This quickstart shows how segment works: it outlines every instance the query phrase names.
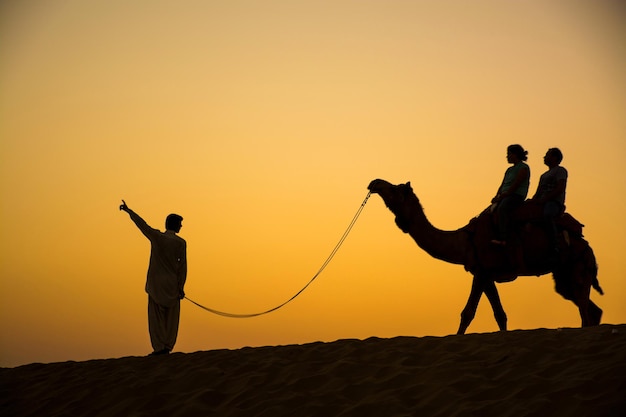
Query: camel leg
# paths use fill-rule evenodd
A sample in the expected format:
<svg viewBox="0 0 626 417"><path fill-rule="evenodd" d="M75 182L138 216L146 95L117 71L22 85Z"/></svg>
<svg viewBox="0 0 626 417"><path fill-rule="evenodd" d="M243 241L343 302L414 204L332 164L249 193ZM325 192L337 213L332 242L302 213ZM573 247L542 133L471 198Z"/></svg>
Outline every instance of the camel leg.
<svg viewBox="0 0 626 417"><path fill-rule="evenodd" d="M597 314L597 311L592 311L590 296L591 283L584 282L588 280L582 280L585 284L577 284L574 290L573 302L577 305L581 317L582 327L586 327L594 325L593 313ZM576 272L572 276L572 280L575 282L579 282L576 278ZM587 278L582 274L584 278Z"/></svg>
<svg viewBox="0 0 626 417"><path fill-rule="evenodd" d="M600 324L602 314L602 310L589 299L587 299L580 297L576 297L569 294L563 292L559 292L564 298L568 300L573 302L578 308L581 319L581 327L594 326Z"/></svg>
<svg viewBox="0 0 626 417"><path fill-rule="evenodd" d="M592 302L589 297L589 291L586 291L586 294L579 296L575 303L578 306L582 324L581 322L582 327L586 327L596 325L595 320L600 318L593 315L597 316L599 308L594 304ZM600 316L602 313L600 309ZM595 308L592 307L592 303Z"/></svg>
<svg viewBox="0 0 626 417"><path fill-rule="evenodd" d="M461 319L460 326L457 332L458 335L464 334L466 330L469 326L474 317L481 297L483 292L483 287L482 280L476 276L474 276L470 293L467 303L465 307L461 313Z"/></svg>
<svg viewBox="0 0 626 417"><path fill-rule="evenodd" d="M593 303L590 299L588 309L588 313L590 321L590 325L595 326L599 325L601 322L602 313L603 313L602 309Z"/></svg>
<svg viewBox="0 0 626 417"><path fill-rule="evenodd" d="M590 296L591 288L595 281L597 286L597 265L591 248L587 246L584 253L578 257L570 269L563 271L558 275L554 270L555 280L558 276L562 282L570 283L568 285L562 285L557 290L563 297L572 301L578 307L581 318L582 327L595 326L600 324L602 314L602 310L590 300Z"/></svg>
<svg viewBox="0 0 626 417"><path fill-rule="evenodd" d="M586 327L599 324L602 313L602 310L593 303L590 299L591 280L587 280L584 274L584 270L581 272L584 267L579 262L575 267L553 271L556 284L556 291L567 300L572 301L578 308L581 319L581 326ZM580 274L583 274L582 278L578 278Z"/></svg>
<svg viewBox="0 0 626 417"><path fill-rule="evenodd" d="M588 310L588 304L587 302L583 302L581 303L575 303L578 305L579 311L581 318L581 327L586 327L590 326L591 321L589 317Z"/></svg>
<svg viewBox="0 0 626 417"><path fill-rule="evenodd" d="M604 311L594 303L588 298L581 298L574 302L578 307L581 318L581 323L582 327L595 326L599 325L601 322L601 318Z"/></svg>
<svg viewBox="0 0 626 417"><path fill-rule="evenodd" d="M502 305L496 285L494 281L490 280L485 280L483 286L485 294L490 302L494 313L494 316L499 327L500 331L507 331L507 317Z"/></svg>

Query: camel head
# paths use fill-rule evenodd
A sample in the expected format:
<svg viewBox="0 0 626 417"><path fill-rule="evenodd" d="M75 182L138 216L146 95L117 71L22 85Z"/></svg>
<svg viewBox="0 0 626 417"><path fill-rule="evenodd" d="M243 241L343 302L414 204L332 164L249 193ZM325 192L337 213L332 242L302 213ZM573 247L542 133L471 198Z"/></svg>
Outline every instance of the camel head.
<svg viewBox="0 0 626 417"><path fill-rule="evenodd" d="M368 188L372 193L379 194L390 211L396 215L396 223L401 230L406 233L408 232L410 218L415 205L410 203L417 203L419 206L419 201L415 195L409 181L405 184L394 185L382 179L376 179L369 184Z"/></svg>

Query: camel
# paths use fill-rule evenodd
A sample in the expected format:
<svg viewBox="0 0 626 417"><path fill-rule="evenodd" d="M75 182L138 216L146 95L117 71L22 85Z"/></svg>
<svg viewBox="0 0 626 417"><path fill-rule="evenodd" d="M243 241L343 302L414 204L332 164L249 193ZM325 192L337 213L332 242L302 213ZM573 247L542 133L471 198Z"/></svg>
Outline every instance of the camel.
<svg viewBox="0 0 626 417"><path fill-rule="evenodd" d="M501 331L507 331L507 317L500 300L496 284L515 280L519 276L539 276L552 272L555 283L555 291L577 306L581 317L583 327L600 325L602 310L590 300L590 287L603 294L598 282L596 260L592 249L582 236L582 225L569 216L578 229L563 233L559 240L557 258L551 249L549 237L540 221L524 212L523 207L517 214L516 237L505 247L492 244L494 225L493 216L488 208L462 228L451 231L440 230L429 222L417 197L412 190L410 183L395 185L377 178L368 185L370 192L380 195L386 205L395 216L395 221L398 227L413 238L417 245L433 257L451 263L461 265L474 276L468 301L461 313L461 320L457 334L464 334L474 317L482 294L486 295L492 307L497 325ZM526 204L522 207L538 206Z"/></svg>

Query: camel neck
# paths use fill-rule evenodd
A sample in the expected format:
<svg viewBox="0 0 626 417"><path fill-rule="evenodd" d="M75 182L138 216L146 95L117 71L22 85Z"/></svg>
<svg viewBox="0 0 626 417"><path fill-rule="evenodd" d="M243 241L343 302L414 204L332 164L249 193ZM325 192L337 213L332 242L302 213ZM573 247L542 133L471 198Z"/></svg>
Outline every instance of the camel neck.
<svg viewBox="0 0 626 417"><path fill-rule="evenodd" d="M446 231L439 229L432 225L426 216L421 205L416 198L414 205L409 212L408 224L405 231L412 237L419 247L435 258L456 264L466 264L469 251L469 242L468 235L461 229L450 231Z"/></svg>

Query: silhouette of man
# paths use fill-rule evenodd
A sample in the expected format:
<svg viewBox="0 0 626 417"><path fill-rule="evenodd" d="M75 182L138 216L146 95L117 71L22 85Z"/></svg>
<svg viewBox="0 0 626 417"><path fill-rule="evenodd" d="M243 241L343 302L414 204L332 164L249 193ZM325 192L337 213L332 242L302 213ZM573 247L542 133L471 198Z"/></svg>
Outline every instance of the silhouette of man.
<svg viewBox="0 0 626 417"><path fill-rule="evenodd" d="M564 209L566 186L568 176L568 172L564 167L560 166L563 158L562 152L557 148L550 148L544 157L544 164L548 166L548 170L541 175L536 193L532 198L533 202L543 205L543 217L549 229L549 236L553 249L557 249L557 239L558 233L555 222L555 218L562 213Z"/></svg>
<svg viewBox="0 0 626 417"><path fill-rule="evenodd" d="M152 228L122 200L119 209L128 213L131 219L145 236L151 241L151 252L145 289L148 294L148 318L151 343L154 350L151 355L168 354L173 348L177 337L180 313L180 301L184 296L184 288L187 272L186 247L186 241L177 235L181 228L183 218L175 213L167 216L165 225L166 231L162 232Z"/></svg>

